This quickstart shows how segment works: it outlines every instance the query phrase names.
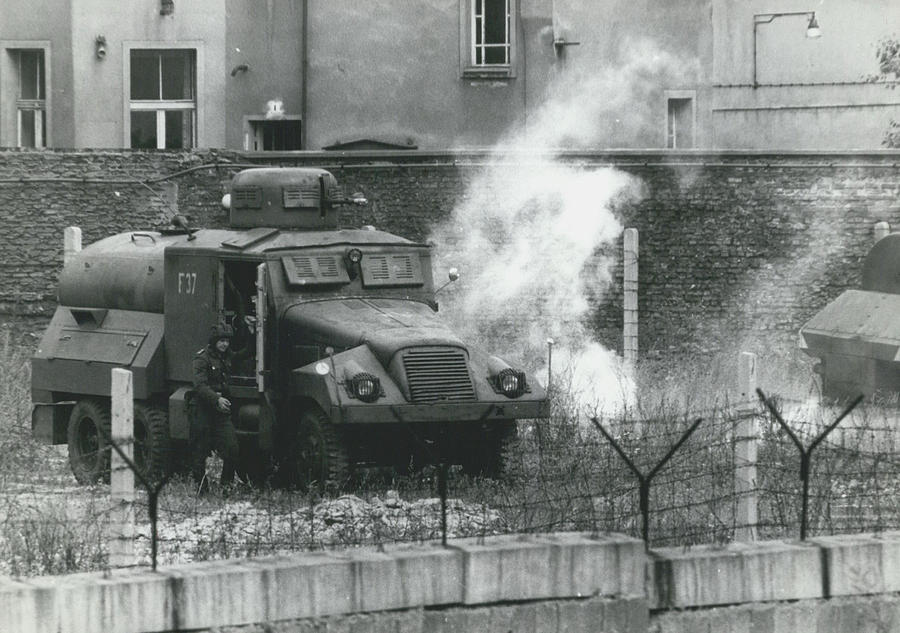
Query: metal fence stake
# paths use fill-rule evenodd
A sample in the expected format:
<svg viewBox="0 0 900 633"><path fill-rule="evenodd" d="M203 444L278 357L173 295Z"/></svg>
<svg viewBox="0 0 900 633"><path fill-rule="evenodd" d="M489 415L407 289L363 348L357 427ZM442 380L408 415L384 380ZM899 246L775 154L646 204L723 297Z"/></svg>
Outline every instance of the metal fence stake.
<svg viewBox="0 0 900 633"><path fill-rule="evenodd" d="M761 389L757 388L756 391L760 399L769 410L788 435L800 453L800 476L802 484L801 520L800 533L800 540L805 540L807 535L808 516L809 477L812 452L839 423L863 400L864 396L860 395L841 413L836 420L829 425L810 444L806 449L793 431L786 423L774 406L766 398Z"/></svg>
<svg viewBox="0 0 900 633"><path fill-rule="evenodd" d="M655 476L696 429L702 421L702 418L696 419L660 461L645 476L637 467L615 440L600 423L596 417L592 417L591 421L600 431L610 443L637 478L639 483L639 505L642 517L642 536L645 546L649 548L649 495L651 482Z"/></svg>
<svg viewBox="0 0 900 633"><path fill-rule="evenodd" d="M736 510L734 539L740 541L757 541L758 509L757 474L758 436L757 411L755 411L754 392L757 380L757 356L749 352L742 352L739 360L737 394L737 412L739 416L734 441L734 491L736 498Z"/></svg>

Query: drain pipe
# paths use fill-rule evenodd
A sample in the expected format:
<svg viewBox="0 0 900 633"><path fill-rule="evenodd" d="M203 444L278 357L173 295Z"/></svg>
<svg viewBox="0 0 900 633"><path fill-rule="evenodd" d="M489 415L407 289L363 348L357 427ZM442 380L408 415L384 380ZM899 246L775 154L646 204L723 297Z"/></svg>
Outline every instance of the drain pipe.
<svg viewBox="0 0 900 633"><path fill-rule="evenodd" d="M309 34L309 0L302 0L302 14L301 35L302 39L301 62L301 149L307 149L308 135L308 120L307 116L308 110L308 72L309 58L308 60L309 46L308 42Z"/></svg>

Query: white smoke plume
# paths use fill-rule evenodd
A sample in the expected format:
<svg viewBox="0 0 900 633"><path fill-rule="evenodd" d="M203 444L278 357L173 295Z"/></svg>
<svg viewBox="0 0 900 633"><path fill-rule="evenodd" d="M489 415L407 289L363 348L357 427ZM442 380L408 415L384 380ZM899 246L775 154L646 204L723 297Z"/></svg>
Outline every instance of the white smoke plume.
<svg viewBox="0 0 900 633"><path fill-rule="evenodd" d="M605 140L610 133L643 134L660 126L660 114L647 112L650 93L659 92L665 76L677 76L686 65L645 43L632 47L634 55L621 65L604 69L568 68L558 75L547 93L553 95L532 115L524 132L507 137L497 148L497 157L473 176L463 197L446 221L435 228L431 237L437 246L437 271L457 266L462 278L439 296L441 304L464 337L537 373L543 382L547 381L548 338L553 340L553 385L563 385L587 410L609 412L633 401L633 378L624 370L621 358L592 339L588 322L592 305L609 289L623 225L617 211L622 203L640 198L641 182L624 172L562 161L553 154L561 149L608 146Z"/></svg>

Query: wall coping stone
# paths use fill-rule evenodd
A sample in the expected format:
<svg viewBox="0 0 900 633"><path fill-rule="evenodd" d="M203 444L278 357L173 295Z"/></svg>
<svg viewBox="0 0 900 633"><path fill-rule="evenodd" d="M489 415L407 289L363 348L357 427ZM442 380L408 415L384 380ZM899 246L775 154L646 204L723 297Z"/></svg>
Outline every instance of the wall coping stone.
<svg viewBox="0 0 900 633"><path fill-rule="evenodd" d="M487 604L499 601L576 598L608 592L639 598L643 597L643 542L623 535L556 534L543 536L494 536L483 539L458 539L445 549L433 544L391 546L176 565L160 570L116 570L51 577L4 579L0 583L0 630L21 633L129 633L206 628L359 613L440 606L451 604Z"/></svg>
<svg viewBox="0 0 900 633"><path fill-rule="evenodd" d="M823 579L828 597L837 596L863 595L900 592L900 531L886 531L882 533L818 537L809 540L822 549L825 575Z"/></svg>
<svg viewBox="0 0 900 633"><path fill-rule="evenodd" d="M451 540L447 549L435 544L407 544L175 565L156 572L144 568L32 578L0 578L0 631L23 633L129 633L209 628L291 620L450 606L480 608L538 601L598 598L641 602L649 610L697 608L893 594L900 592L900 531L871 534L819 537L805 541L770 541L653 549L647 552L642 541L618 534L568 533L494 536Z"/></svg>

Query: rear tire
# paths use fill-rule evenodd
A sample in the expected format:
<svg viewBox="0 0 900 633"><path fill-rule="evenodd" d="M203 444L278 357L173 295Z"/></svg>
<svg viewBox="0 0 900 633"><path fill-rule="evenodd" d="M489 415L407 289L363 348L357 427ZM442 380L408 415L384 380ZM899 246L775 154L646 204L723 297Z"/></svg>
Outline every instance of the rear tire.
<svg viewBox="0 0 900 633"><path fill-rule="evenodd" d="M109 403L99 399L85 399L76 403L70 415L67 431L68 453L70 467L77 482L86 485L109 481L110 465L110 448L106 438L110 436L111 427Z"/></svg>

